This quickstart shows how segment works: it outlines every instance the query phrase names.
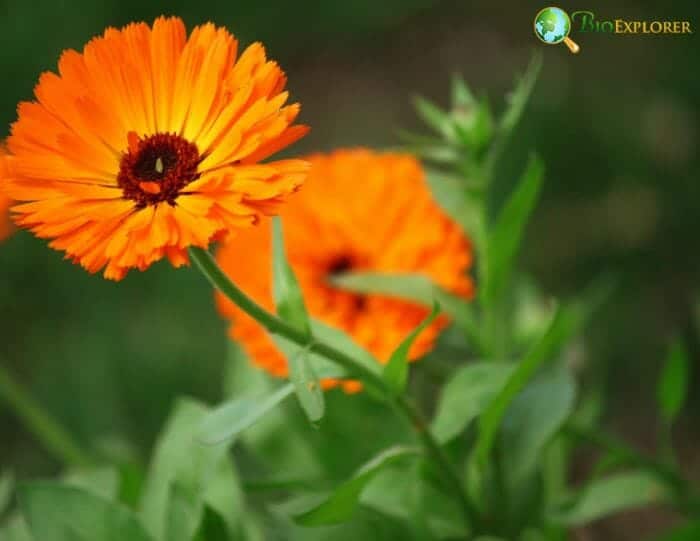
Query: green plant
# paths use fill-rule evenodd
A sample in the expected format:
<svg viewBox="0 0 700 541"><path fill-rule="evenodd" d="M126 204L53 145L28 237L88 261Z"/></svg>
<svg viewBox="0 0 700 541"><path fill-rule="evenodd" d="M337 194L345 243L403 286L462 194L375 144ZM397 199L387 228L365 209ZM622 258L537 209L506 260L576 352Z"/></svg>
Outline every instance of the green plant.
<svg viewBox="0 0 700 541"><path fill-rule="evenodd" d="M498 165L533 89L542 62L537 56L516 86L503 113L495 117L486 99L476 99L460 77L453 80L451 109L445 112L422 98L415 101L419 113L434 132L431 136L403 135L409 150L425 160L429 183L437 201L472 236L477 256L477 299L471 304L452 296L421 275L346 274L335 277L336 284L350 290L403 297L434 308L427 320L404 340L384 368L342 333L310 318L295 277L285 258L280 222L274 228L274 293L277 309L273 314L259 306L226 277L206 250L191 249L191 257L213 285L268 329L287 356L291 370L290 383L279 383L250 368L233 345L224 380L226 400L214 408L185 397L177 403L160 436L148 466L79 447L8 375L0 372L0 394L69 471L60 480L22 483L16 488L18 508L7 513L0 538L15 541L199 540L266 539L356 539L363 535L376 539L564 540L572 528L622 510L654 503L669 505L691 520L667 539L696 539L700 501L695 488L683 477L673 453L670 430L685 400L689 363L681 342L673 344L659 384L658 399L663 425L660 458L647 456L600 429L599 393L580 385L580 367L571 361L587 323L613 291L614 281L604 276L573 300L549 301L527 277L518 272L517 256L544 182L544 165L533 154L511 193L500 206L491 200ZM428 361L414 368L406 360L411 341L441 310L453 318L453 327ZM329 440L362 419L373 415L372 430L386 429L377 442L353 441L329 453ZM601 453L588 481L572 487L568 479L575 449L590 444ZM348 376L363 381L365 395L323 394L319 379ZM11 505L14 481L8 473L0 481L0 513ZM375 447L358 468L351 470L368 448ZM449 354L461 362L445 364ZM295 394L299 407L287 399Z"/></svg>

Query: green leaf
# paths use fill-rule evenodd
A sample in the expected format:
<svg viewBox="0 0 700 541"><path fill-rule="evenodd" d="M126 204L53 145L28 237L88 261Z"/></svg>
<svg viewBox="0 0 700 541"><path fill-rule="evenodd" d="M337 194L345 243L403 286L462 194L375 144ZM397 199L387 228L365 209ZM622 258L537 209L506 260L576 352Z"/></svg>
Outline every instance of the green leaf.
<svg viewBox="0 0 700 541"><path fill-rule="evenodd" d="M252 425L293 393L295 387L291 384L285 384L270 394L259 394L237 398L228 401L202 416L197 428L196 436L198 441L207 445L215 445L227 442L230 443L238 434Z"/></svg>
<svg viewBox="0 0 700 541"><path fill-rule="evenodd" d="M440 305L436 302L434 302L432 311L401 343L392 354L383 371L383 377L393 395L399 395L404 391L408 377L408 356L410 348L419 334L433 322L440 312Z"/></svg>
<svg viewBox="0 0 700 541"><path fill-rule="evenodd" d="M665 501L668 497L665 487L652 475L640 472L618 474L602 479L595 480L588 484L577 496L573 502L563 502L550 513L550 518L553 522L569 526L582 525L625 510L642 507L654 503Z"/></svg>
<svg viewBox="0 0 700 541"><path fill-rule="evenodd" d="M534 471L540 459L545 446L559 429L572 412L574 405L576 387L574 379L564 366L559 365L555 369L547 371L531 383L513 400L504 418L501 433L503 448L507 450L507 458L504 462L504 469L511 487L516 487L526 479Z"/></svg>
<svg viewBox="0 0 700 541"><path fill-rule="evenodd" d="M323 417L324 411L324 400L323 391L320 385L319 380L310 362L310 353L308 348L297 348L297 352L288 358L290 377L294 387L295 393L303 410L311 423L317 423Z"/></svg>
<svg viewBox="0 0 700 541"><path fill-rule="evenodd" d="M442 443L446 443L461 433L490 403L494 397L501 389L514 369L513 365L502 363L485 362L472 364L459 368L443 388L431 428L432 433Z"/></svg>
<svg viewBox="0 0 700 541"><path fill-rule="evenodd" d="M510 133L517 125L528 102L542 66L542 54L534 54L527 68L525 73L518 82L514 90L508 98L508 106L501 119L499 126L499 130L505 133Z"/></svg>
<svg viewBox="0 0 700 541"><path fill-rule="evenodd" d="M273 247L273 261L272 265L273 279L273 295L278 315L288 323L310 336L310 329L309 318L305 306L302 292L293 271L286 258L284 247L284 240L281 221L279 217L274 217L272 221Z"/></svg>
<svg viewBox="0 0 700 541"><path fill-rule="evenodd" d="M200 526L196 537L194 538L198 541L229 541L232 539L238 539L241 537L231 537L226 523L222 516L216 511L208 506L205 506Z"/></svg>
<svg viewBox="0 0 700 541"><path fill-rule="evenodd" d="M462 226L463 231L470 235L474 234L483 227L480 222L482 213L480 207L483 203L483 198L479 195L469 191L464 180L439 170L431 168L425 168L426 179L433 197L440 207L456 222Z"/></svg>
<svg viewBox="0 0 700 541"><path fill-rule="evenodd" d="M452 78L451 90L452 100L452 108L467 108L472 106L476 103L473 95L469 89L462 76L454 74Z"/></svg>
<svg viewBox="0 0 700 541"><path fill-rule="evenodd" d="M321 342L341 351L350 356L357 362L377 375L381 375L381 365L377 359L370 353L355 342L352 338L342 331L317 320L312 319L312 330L314 338ZM323 374L323 377L340 377L334 374L343 373L341 369L333 365L333 371L329 370L327 376L321 369L318 374Z"/></svg>
<svg viewBox="0 0 700 541"><path fill-rule="evenodd" d="M417 461L407 466L402 464L388 467L379 472L367 485L363 491L360 500L361 506L373 508L385 515L410 523L416 534L414 539L467 539L462 509L452 496L433 486L422 474L424 465Z"/></svg>
<svg viewBox="0 0 700 541"><path fill-rule="evenodd" d="M170 487L168 503L166 530L166 535L165 539L169 541L191 541L194 537L199 527L203 517L204 506L201 492L195 487L189 487L176 481Z"/></svg>
<svg viewBox="0 0 700 541"><path fill-rule="evenodd" d="M515 264L515 260L525 229L538 198L543 182L544 167L542 162L539 158L532 156L516 189L511 195L501 211L488 237L487 246L487 267L486 282L482 290L484 302L487 306L493 304L505 287Z"/></svg>
<svg viewBox="0 0 700 541"><path fill-rule="evenodd" d="M131 541L147 541L151 539L132 512L121 504L110 502L85 490L53 482L37 482L24 485L19 489L19 504L35 539L45 541L122 541L127 539Z"/></svg>
<svg viewBox="0 0 700 541"><path fill-rule="evenodd" d="M408 145L401 148L406 152L410 153L423 160L451 166L460 161L460 152L456 148L443 145Z"/></svg>
<svg viewBox="0 0 700 541"><path fill-rule="evenodd" d="M156 447L145 484L142 500L142 518L149 532L157 539L162 539L165 533L172 485L177 482L190 489L205 492L219 473L223 463L227 461L228 446L222 445L203 445L196 438L200 426L209 411L205 406L191 399L180 399L177 403L156 443Z"/></svg>
<svg viewBox="0 0 700 541"><path fill-rule="evenodd" d="M559 352L562 347L580 327L581 321L581 311L574 306L564 308L559 306L554 314L547 330L537 343L529 351L510 376L504 387L500 391L480 418L479 427L479 434L476 446L476 455L478 463L483 467L486 463L494 441L495 436L509 406L518 393L525 387L544 363L550 360Z"/></svg>
<svg viewBox="0 0 700 541"><path fill-rule="evenodd" d="M413 101L416 110L420 117L435 131L449 140L454 140L454 131L449 114L444 111L428 100L417 95Z"/></svg>
<svg viewBox="0 0 700 541"><path fill-rule="evenodd" d="M681 341L676 341L672 346L667 356L661 377L658 384L657 391L657 398L660 410L664 420L668 425L672 424L681 410L686 399L689 376L689 363L687 353Z"/></svg>
<svg viewBox="0 0 700 541"><path fill-rule="evenodd" d="M418 454L416 449L407 447L397 446L384 451L360 468L353 477L339 486L326 498L320 503L293 517L296 522L305 526L321 526L340 523L350 520L358 505L360 497L364 489L374 476L384 468L402 458L409 456L414 456Z"/></svg>
<svg viewBox="0 0 700 541"><path fill-rule="evenodd" d="M493 122L491 110L487 100L483 98L480 103L465 111L457 110L453 112L454 123L455 129L463 146L469 149L473 152L478 152L483 149L493 136Z"/></svg>
<svg viewBox="0 0 700 541"><path fill-rule="evenodd" d="M86 490L110 500L115 500L118 494L120 481L119 474L115 468L111 467L104 467L102 468L93 468L71 471L63 477L63 482L72 486L85 489Z"/></svg>
<svg viewBox="0 0 700 541"><path fill-rule="evenodd" d="M247 508L239 477L231 459L220 462L211 480L202 495L203 502L206 508L216 512L217 516L221 518L227 526L229 532L234 533L239 529L246 526L250 521L251 515Z"/></svg>

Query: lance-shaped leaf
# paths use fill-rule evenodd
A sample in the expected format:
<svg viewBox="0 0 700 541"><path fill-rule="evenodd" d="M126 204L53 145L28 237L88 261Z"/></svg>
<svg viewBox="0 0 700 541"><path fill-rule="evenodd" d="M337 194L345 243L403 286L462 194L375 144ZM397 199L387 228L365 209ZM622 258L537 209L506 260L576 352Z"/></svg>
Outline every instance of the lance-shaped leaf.
<svg viewBox="0 0 700 541"><path fill-rule="evenodd" d="M549 513L549 517L553 522L570 526L581 525L629 509L637 508L664 501L668 499L669 495L666 488L661 484L657 477L645 472L631 472L618 474L602 479L598 479L591 482L574 497L573 502L568 499L555 506Z"/></svg>
<svg viewBox="0 0 700 541"><path fill-rule="evenodd" d="M273 295L278 315L288 323L310 336L310 326L309 319L303 299L303 295L293 271L287 260L285 253L282 223L278 216L272 219L273 243L273 259L272 263L273 285Z"/></svg>
<svg viewBox="0 0 700 541"><path fill-rule="evenodd" d="M451 83L451 88L452 108L465 108L473 106L476 104L476 100L468 87L462 76L454 74L452 78Z"/></svg>
<svg viewBox="0 0 700 541"><path fill-rule="evenodd" d="M408 360L409 350L420 333L431 324L440 313L440 305L435 301L431 312L401 343L392 354L383 371L383 376L386 383L391 392L395 395L401 394L405 389L408 377Z"/></svg>
<svg viewBox="0 0 700 541"><path fill-rule="evenodd" d="M68 541L152 541L150 537L131 510L121 504L109 501L101 497L79 488L52 482L37 482L23 485L19 491L19 503L30 530L36 540Z"/></svg>
<svg viewBox="0 0 700 541"><path fill-rule="evenodd" d="M567 369L560 363L531 382L512 402L504 419L501 432L501 439L508 458L503 465L504 474L509 485L514 488L525 482L542 461L542 451L571 413L574 403L576 387L574 379Z"/></svg>
<svg viewBox="0 0 700 541"><path fill-rule="evenodd" d="M204 415L198 425L196 434L198 441L204 444L212 445L230 442L241 432L253 424L294 392L294 385L287 384L268 394L259 394L232 399Z"/></svg>
<svg viewBox="0 0 700 541"><path fill-rule="evenodd" d="M284 248L284 243L281 220L277 216L273 220L273 292L278 314L289 323L305 333L311 341L311 324L304 304L303 295L293 271L286 258ZM324 397L318 378L310 361L309 348L298 347L292 352L287 354L287 361L291 380L294 386L295 392L302 408L312 423L316 423L322 418L324 411Z"/></svg>
<svg viewBox="0 0 700 541"><path fill-rule="evenodd" d="M296 395L301 405L309 420L313 423L319 422L324 413L324 397L319 380L311 363L311 356L308 348L298 348L295 354L288 357L290 377L294 387Z"/></svg>
<svg viewBox="0 0 700 541"><path fill-rule="evenodd" d="M199 527L203 517L204 505L202 494L197 487L189 487L177 481L171 484L168 505L166 524L166 539L169 541L191 541L194 537Z"/></svg>
<svg viewBox="0 0 700 541"><path fill-rule="evenodd" d="M455 140L455 134L450 115L428 100L417 95L413 101L416 110L420 117L425 121L427 125L447 139L451 141Z"/></svg>
<svg viewBox="0 0 700 541"><path fill-rule="evenodd" d="M535 54L532 58L527 68L525 73L518 81L515 88L508 98L508 106L501 118L499 126L499 130L505 134L509 134L516 126L521 117L525 107L529 100L540 72L542 64L542 58L541 54Z"/></svg>
<svg viewBox="0 0 700 541"><path fill-rule="evenodd" d="M485 278L485 283L481 292L483 296L485 304L490 305L495 301L506 285L510 274L515 264L515 259L527 224L536 204L543 182L544 166L539 158L532 156L515 190L511 195L500 213L488 237L487 246L487 272Z"/></svg>
<svg viewBox="0 0 700 541"><path fill-rule="evenodd" d="M171 487L175 482L191 490L198 490L207 502L208 489L222 474L222 470L228 462L228 447L224 445L203 445L197 438L197 430L209 411L205 406L191 399L181 399L177 403L157 441L156 448L144 487L141 503L141 516L150 533L157 539L163 539L168 529L168 511L171 504Z"/></svg>
<svg viewBox="0 0 700 541"><path fill-rule="evenodd" d="M504 386L496 396L481 417L479 424L479 434L476 446L476 455L478 462L482 466L486 464L491 449L498 429L509 406L518 393L525 387L544 363L552 359L579 328L581 313L577 306L572 306L564 308L559 305L545 333L526 355L510 376Z"/></svg>
<svg viewBox="0 0 700 541"><path fill-rule="evenodd" d="M438 440L443 443L447 442L455 437L467 427L469 423L484 411L496 395L503 387L514 369L514 365L503 363L484 362L467 365L457 370L443 388L434 419L431 425L431 431Z"/></svg>
<svg viewBox="0 0 700 541"><path fill-rule="evenodd" d="M325 499L311 508L293 517L296 522L305 526L322 526L344 522L350 519L358 506L360 498L365 487L382 469L402 458L409 456L415 456L419 453L415 448L400 446L396 446L384 451L360 468L354 476L340 485Z"/></svg>

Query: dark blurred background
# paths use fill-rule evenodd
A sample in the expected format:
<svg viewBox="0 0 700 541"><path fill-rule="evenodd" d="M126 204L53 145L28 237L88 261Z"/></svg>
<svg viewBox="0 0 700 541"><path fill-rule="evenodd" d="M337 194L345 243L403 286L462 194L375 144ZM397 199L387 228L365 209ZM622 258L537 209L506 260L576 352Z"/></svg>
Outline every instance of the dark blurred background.
<svg viewBox="0 0 700 541"><path fill-rule="evenodd" d="M409 98L420 93L447 107L450 74L461 73L474 91L485 94L496 111L536 48L544 51L544 67L531 102L500 167L495 195L506 193L528 150L537 149L547 165L545 192L529 231L521 262L549 294L575 295L588 281L605 271L615 270L622 277L620 289L594 323L585 346L607 385L606 423L641 447L652 445L655 433L654 383L668 343L674 334L683 334L698 365L698 296L700 292L700 201L698 144L700 87L697 35L621 36L606 34L572 34L583 50L575 57L563 46L544 46L532 34L532 18L545 2L468 2L464 0L243 1L38 1L0 0L0 136L6 134L18 101L30 98L40 71L54 68L63 48L78 48L107 26L152 19L163 13L182 16L190 26L209 20L228 27L245 44L260 39L287 72L293 98L302 102L302 120L314 128L294 151L326 150L343 145L395 146L397 128L419 129ZM225 352L224 325L215 312L208 287L196 272L157 265L145 273L134 272L117 285L61 260L61 255L21 232L0 246L0 362L8 363L39 400L84 442L97 441L115 448L128 440L145 456L176 395L189 394L211 401L218 400ZM599 18L664 19L688 20L697 28L700 4L691 0L660 3L593 0L558 4L568 11L591 9ZM0 411L0 462L27 476L53 473L57 468L4 407ZM698 478L700 440L697 425L700 402L696 377L689 408L675 435L688 475Z"/></svg>

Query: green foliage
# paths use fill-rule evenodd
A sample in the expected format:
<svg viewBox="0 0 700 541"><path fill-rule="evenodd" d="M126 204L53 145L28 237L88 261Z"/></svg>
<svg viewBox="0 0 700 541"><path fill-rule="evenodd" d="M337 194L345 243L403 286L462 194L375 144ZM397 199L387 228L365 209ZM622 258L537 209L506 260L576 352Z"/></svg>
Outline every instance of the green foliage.
<svg viewBox="0 0 700 541"><path fill-rule="evenodd" d="M689 376L689 360L685 349L683 345L680 341L676 341L672 346L667 356L661 376L659 380L657 391L657 398L660 410L664 420L669 425L673 423L683 406L686 398Z"/></svg>
<svg viewBox="0 0 700 541"><path fill-rule="evenodd" d="M507 453L507 459L503 462L507 482L515 488L528 479L538 466L545 446L550 441L573 411L576 386L574 379L564 366L556 366L531 382L512 402L507 411L501 427L501 446Z"/></svg>
<svg viewBox="0 0 700 541"><path fill-rule="evenodd" d="M383 469L402 458L415 455L417 451L413 448L395 447L381 453L358 470L354 476L335 489L324 501L301 513L297 514L294 518L298 523L307 526L319 526L344 522L351 518L359 502L362 492L368 483Z"/></svg>
<svg viewBox="0 0 700 541"><path fill-rule="evenodd" d="M179 400L158 441L145 484L141 505L141 512L145 525L156 540L167 539L174 529L183 529L187 532L194 533L203 507L207 506L221 514L229 528L236 528L242 516L242 500L235 471L227 456L228 445L207 445L197 440L196 435L201 433L201 426L207 422L209 411L206 407L192 400Z"/></svg>
<svg viewBox="0 0 700 541"><path fill-rule="evenodd" d="M302 292L293 271L286 258L281 220L276 216L273 220L273 294L278 314L281 318L300 330L310 338L311 334L311 324L305 306ZM312 423L317 423L323 417L324 409L324 399L318 376L311 362L311 357L308 347L297 347L287 357L290 376L297 397L303 409Z"/></svg>
<svg viewBox="0 0 700 541"><path fill-rule="evenodd" d="M198 529L201 521L204 509L204 504L200 493L197 487L190 487L175 480L170 486L168 498L168 505L165 532L166 530L165 538L174 541L191 541Z"/></svg>
<svg viewBox="0 0 700 541"><path fill-rule="evenodd" d="M589 357L582 331L611 292L615 282L604 276L573 300L553 302L536 282L518 271L517 260L544 183L544 164L534 153L492 220L494 172L533 92L542 61L537 55L499 113L486 97L473 93L460 76L452 80L450 105L446 110L423 98L415 98L416 110L434 134L427 136L403 134L409 150L427 161L426 180L438 204L462 227L473 243L477 303L456 297L421 273L402 274L369 270L333 276L331 285L349 291L402 299L433 309L399 344L388 359L377 359L343 331L311 318L285 251L281 220L273 218L272 291L276 310L273 315L254 303L226 277L207 251L193 248L190 255L211 283L263 325L289 364L289 382L278 382L253 366L238 347L231 347L224 364L223 397L214 408L192 398L177 399L144 469L138 452L114 451L115 445L93 442L84 450L62 426L46 412L0 367L0 394L41 442L69 467L55 482L21 483L16 497L12 474L0 475L0 539L4 541L214 541L402 539L469 539L475 541L563 541L572 529L630 509L665 504L689 520L657 541L680 541L699 537L700 497L695 486L683 476L670 443L670 428L684 406L688 394L690 357L680 340L671 347L658 383L657 400L667 437L660 457L644 454L600 429L603 382L596 380L596 360ZM410 386L408 354L416 338L437 318L441 308L452 325L442 334L429 358L411 368ZM600 450L596 465L578 488L568 485L583 446ZM338 389L323 393L320 382L326 379L360 379L364 391L348 396ZM286 399L295 393L300 405ZM422 410L433 412L430 423Z"/></svg>
<svg viewBox="0 0 700 541"><path fill-rule="evenodd" d="M293 385L289 384L280 387L272 393L263 395L259 394L232 399L218 407L204 416L198 427L197 434L198 440L207 445L215 445L231 441L241 432L252 425L291 394L294 389Z"/></svg>
<svg viewBox="0 0 700 541"><path fill-rule="evenodd" d="M433 322L440 312L440 306L436 301L431 312L401 343L392 354L384 368L383 375L385 381L391 393L398 396L404 392L408 378L408 357L410 348L420 333Z"/></svg>
<svg viewBox="0 0 700 541"><path fill-rule="evenodd" d="M126 539L133 541L153 541L139 522L136 515L122 505L110 502L85 490L53 482L35 482L21 486L19 493L19 502L32 534L37 539L56 541L120 541Z"/></svg>
<svg viewBox="0 0 700 541"><path fill-rule="evenodd" d="M610 515L622 511L668 500L668 492L657 478L643 472L629 472L591 481L571 502L563 503L560 508L552 511L550 518L555 522L566 525L581 525Z"/></svg>
<svg viewBox="0 0 700 541"><path fill-rule="evenodd" d="M503 387L480 418L478 438L475 451L480 464L485 465L488 460L496 434L509 406L516 396L529 382L543 364L551 360L563 347L577 329L579 314L573 307L564 307L560 306L553 316L546 332L517 366Z"/></svg>
<svg viewBox="0 0 700 541"><path fill-rule="evenodd" d="M513 370L513 365L502 363L482 363L469 364L457 370L443 388L431 428L439 442L447 442L459 435L470 423L486 409L496 395L503 387Z"/></svg>
<svg viewBox="0 0 700 541"><path fill-rule="evenodd" d="M273 295L278 315L283 319L309 336L310 328L309 319L304 302L303 295L293 271L287 260L284 247L284 240L281 220L278 216L272 219L273 243L272 273L273 277Z"/></svg>
<svg viewBox="0 0 700 541"><path fill-rule="evenodd" d="M290 372L290 378L293 384L296 395L303 409L311 422L316 423L320 421L323 416L325 407L323 391L320 385L319 379L310 361L310 351L306 348L299 348L295 354L288 357L288 364Z"/></svg>
<svg viewBox="0 0 700 541"><path fill-rule="evenodd" d="M521 242L524 230L532 213L543 183L544 171L543 165L539 158L532 156L516 189L509 198L490 232L486 246L488 266L481 295L485 304L495 303L502 292L510 273L514 266L513 262Z"/></svg>

